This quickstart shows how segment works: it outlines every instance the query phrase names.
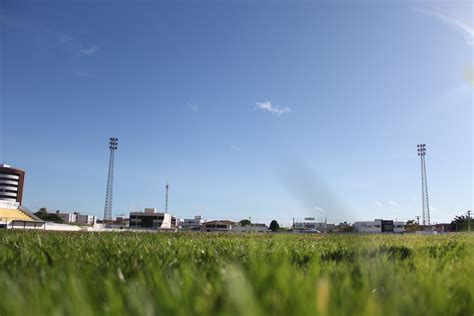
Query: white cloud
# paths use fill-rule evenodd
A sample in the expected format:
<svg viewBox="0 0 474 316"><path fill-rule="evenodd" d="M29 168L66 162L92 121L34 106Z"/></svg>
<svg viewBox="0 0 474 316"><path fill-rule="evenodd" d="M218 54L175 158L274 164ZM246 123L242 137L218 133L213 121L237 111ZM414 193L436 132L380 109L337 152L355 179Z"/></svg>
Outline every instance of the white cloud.
<svg viewBox="0 0 474 316"><path fill-rule="evenodd" d="M199 105L188 102L188 104L187 104L189 109L193 112L195 113L199 111Z"/></svg>
<svg viewBox="0 0 474 316"><path fill-rule="evenodd" d="M231 145L230 148L232 151L241 151L241 147L235 145Z"/></svg>
<svg viewBox="0 0 474 316"><path fill-rule="evenodd" d="M455 17L447 15L438 11L432 9L428 9L416 8L415 10L420 13L430 16L448 25L455 27L457 31L464 35L467 44L474 47L474 27L471 26Z"/></svg>
<svg viewBox="0 0 474 316"><path fill-rule="evenodd" d="M92 56L96 54L98 51L100 49L96 46L92 46L90 47L85 47L80 49L79 52L82 55L88 56Z"/></svg>
<svg viewBox="0 0 474 316"><path fill-rule="evenodd" d="M381 202L377 201L375 201L375 204L380 207L384 206L383 205Z"/></svg>
<svg viewBox="0 0 474 316"><path fill-rule="evenodd" d="M264 110L276 115L279 116L285 113L290 112L291 112L291 109L288 107L276 105L274 105L269 101L265 101L267 102L257 102L256 104L256 108Z"/></svg>
<svg viewBox="0 0 474 316"><path fill-rule="evenodd" d="M392 206L401 206L396 202L391 200L387 202L389 203L387 204L390 204Z"/></svg>
<svg viewBox="0 0 474 316"><path fill-rule="evenodd" d="M43 45L58 46L77 56L93 56L99 51L99 47L95 45L86 46L79 40L67 34L60 33L43 25L23 20L10 17L0 14L0 25L5 25L28 33L35 37L35 42L41 43Z"/></svg>
<svg viewBox="0 0 474 316"><path fill-rule="evenodd" d="M315 211L324 213L325 212L327 211L325 209L318 206L314 206L313 209Z"/></svg>

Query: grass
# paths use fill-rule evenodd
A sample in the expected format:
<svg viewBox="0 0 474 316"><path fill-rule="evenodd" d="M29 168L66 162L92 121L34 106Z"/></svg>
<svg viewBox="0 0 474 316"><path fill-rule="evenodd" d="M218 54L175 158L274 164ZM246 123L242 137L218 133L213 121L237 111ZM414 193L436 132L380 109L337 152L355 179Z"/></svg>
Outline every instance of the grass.
<svg viewBox="0 0 474 316"><path fill-rule="evenodd" d="M474 315L474 235L454 234L437 236L365 235L248 235L184 234L91 233L59 233L16 231L0 231L0 315L93 315L116 314L147 315L395 315Z"/></svg>

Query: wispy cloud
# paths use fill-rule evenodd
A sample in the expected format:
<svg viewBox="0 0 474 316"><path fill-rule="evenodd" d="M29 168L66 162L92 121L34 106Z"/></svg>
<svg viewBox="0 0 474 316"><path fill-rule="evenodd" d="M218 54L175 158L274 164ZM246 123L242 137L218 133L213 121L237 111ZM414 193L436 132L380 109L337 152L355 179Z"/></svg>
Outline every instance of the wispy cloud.
<svg viewBox="0 0 474 316"><path fill-rule="evenodd" d="M87 47L79 49L79 53L82 55L88 56L92 56L96 54L99 50L99 48L98 47L94 45L95 46Z"/></svg>
<svg viewBox="0 0 474 316"><path fill-rule="evenodd" d="M394 201L390 200L389 202L388 200L388 204L392 206L396 206L396 207L400 206L399 203L398 203Z"/></svg>
<svg viewBox="0 0 474 316"><path fill-rule="evenodd" d="M188 101L187 106L191 111L195 113L199 111L199 105L189 102Z"/></svg>
<svg viewBox="0 0 474 316"><path fill-rule="evenodd" d="M433 9L415 8L417 12L430 16L444 23L453 27L460 33L464 36L467 44L474 47L474 27L464 22L457 18L443 13L439 11Z"/></svg>
<svg viewBox="0 0 474 316"><path fill-rule="evenodd" d="M231 145L230 148L232 151L236 151L239 152L241 151L241 147L235 145Z"/></svg>
<svg viewBox="0 0 474 316"><path fill-rule="evenodd" d="M24 32L29 34L43 46L50 47L58 46L64 49L68 52L78 56L88 56L86 57L94 56L99 51L99 47L96 45L86 45L81 41L67 34L63 34L43 25L15 18L0 14L0 25L10 27Z"/></svg>
<svg viewBox="0 0 474 316"><path fill-rule="evenodd" d="M323 213L327 212L325 209L318 206L314 206L313 209L314 211Z"/></svg>
<svg viewBox="0 0 474 316"><path fill-rule="evenodd" d="M269 101L265 101L267 102L257 102L256 104L256 108L259 109L266 111L267 111L278 116L288 112L292 112L290 108L285 106L274 105Z"/></svg>
<svg viewBox="0 0 474 316"><path fill-rule="evenodd" d="M391 206L392 207L399 207L400 205L400 204L392 200L390 200L385 203L379 202L380 201L375 201L375 204L379 207Z"/></svg>

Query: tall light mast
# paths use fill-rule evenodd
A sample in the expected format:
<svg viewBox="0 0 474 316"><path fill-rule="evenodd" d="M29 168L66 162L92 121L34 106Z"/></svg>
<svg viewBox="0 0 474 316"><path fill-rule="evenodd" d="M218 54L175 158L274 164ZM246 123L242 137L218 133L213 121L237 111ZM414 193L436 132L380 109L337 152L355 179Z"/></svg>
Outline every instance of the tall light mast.
<svg viewBox="0 0 474 316"><path fill-rule="evenodd" d="M166 191L165 202L165 213L168 213L168 198L169 184L167 183L165 187Z"/></svg>
<svg viewBox="0 0 474 316"><path fill-rule="evenodd" d="M113 188L113 184L114 162L114 154L118 147L118 138L109 138L109 144L110 154L108 172L108 176L106 192L104 212L104 220L112 220L112 206Z"/></svg>
<svg viewBox="0 0 474 316"><path fill-rule="evenodd" d="M420 158L421 171L422 193L422 220L423 226L430 226L430 211L428 193L425 158L426 152L426 144L418 144L417 147L418 155Z"/></svg>

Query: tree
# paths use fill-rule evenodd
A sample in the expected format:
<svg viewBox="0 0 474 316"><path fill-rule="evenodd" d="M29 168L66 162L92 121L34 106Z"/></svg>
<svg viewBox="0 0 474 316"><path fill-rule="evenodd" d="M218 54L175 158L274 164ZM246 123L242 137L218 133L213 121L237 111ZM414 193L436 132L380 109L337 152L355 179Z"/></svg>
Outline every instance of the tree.
<svg viewBox="0 0 474 316"><path fill-rule="evenodd" d="M251 223L252 222L248 219L244 219L239 222L240 226L249 226Z"/></svg>
<svg viewBox="0 0 474 316"><path fill-rule="evenodd" d="M420 230L420 226L418 224L415 220L408 220L405 225L405 231L408 232L415 232Z"/></svg>
<svg viewBox="0 0 474 316"><path fill-rule="evenodd" d="M470 219L471 220L470 216L462 215L460 216L455 216L455 217L451 222L450 227L451 231L467 231L468 229ZM473 224L471 221L471 225Z"/></svg>
<svg viewBox="0 0 474 316"><path fill-rule="evenodd" d="M272 220L269 227L271 231L272 230L274 232L278 231L280 227L280 226L276 220Z"/></svg>
<svg viewBox="0 0 474 316"><path fill-rule="evenodd" d="M42 207L44 208L40 208L38 212L34 213L34 215L41 219L41 220L51 222L60 223L64 223L64 221L61 217L54 213L51 213L47 212L46 208Z"/></svg>

